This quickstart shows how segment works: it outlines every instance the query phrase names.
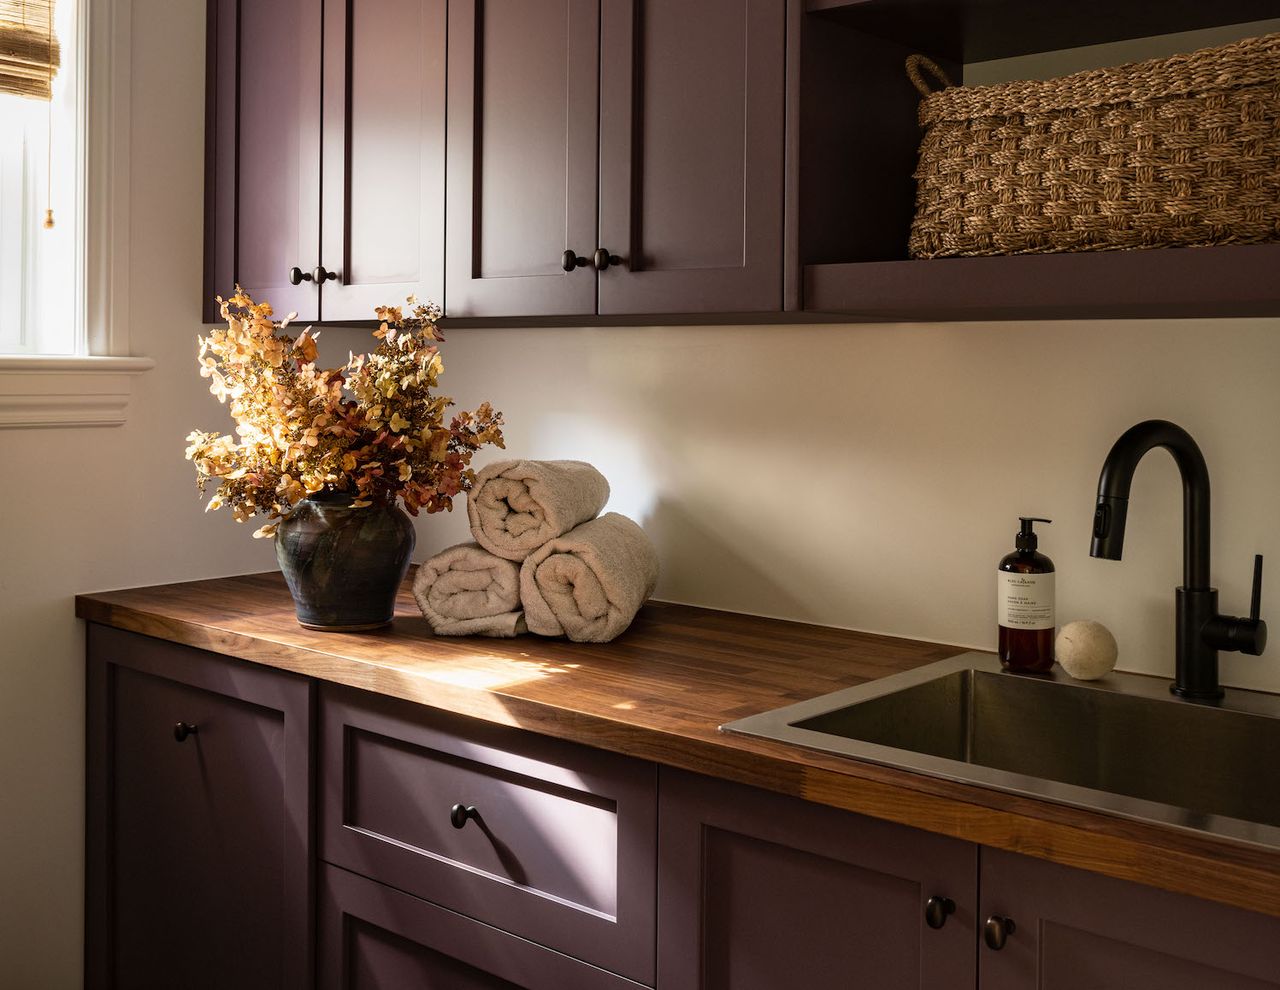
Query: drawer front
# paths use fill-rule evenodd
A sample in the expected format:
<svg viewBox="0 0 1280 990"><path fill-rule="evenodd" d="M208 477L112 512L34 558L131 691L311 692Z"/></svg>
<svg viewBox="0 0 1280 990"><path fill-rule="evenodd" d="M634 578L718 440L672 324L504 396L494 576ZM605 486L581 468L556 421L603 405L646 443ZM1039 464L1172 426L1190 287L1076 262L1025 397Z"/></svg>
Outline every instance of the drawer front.
<svg viewBox="0 0 1280 990"><path fill-rule="evenodd" d="M639 985L417 898L334 867L324 867L320 880L319 922L320 934L320 990L532 990L638 990Z"/></svg>
<svg viewBox="0 0 1280 990"><path fill-rule="evenodd" d="M322 783L321 826L323 857L329 862L648 985L653 982L655 943L656 772L651 764L374 695L326 685L321 694ZM455 825L455 808L475 810Z"/></svg>

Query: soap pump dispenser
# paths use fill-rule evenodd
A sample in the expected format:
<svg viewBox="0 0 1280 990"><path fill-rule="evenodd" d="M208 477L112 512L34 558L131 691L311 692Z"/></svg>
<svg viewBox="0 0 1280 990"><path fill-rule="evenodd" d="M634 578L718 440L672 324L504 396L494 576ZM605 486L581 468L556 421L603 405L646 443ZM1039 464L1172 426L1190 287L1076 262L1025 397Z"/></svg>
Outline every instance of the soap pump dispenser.
<svg viewBox="0 0 1280 990"><path fill-rule="evenodd" d="M1038 538L1033 525L1038 522L1049 524L1051 520L1034 517L1020 517L1021 528L1016 537L1016 549L1001 560L998 569L998 596L999 658L1006 670L1046 673L1054 665L1055 611L1055 575L1052 560L1037 551Z"/></svg>

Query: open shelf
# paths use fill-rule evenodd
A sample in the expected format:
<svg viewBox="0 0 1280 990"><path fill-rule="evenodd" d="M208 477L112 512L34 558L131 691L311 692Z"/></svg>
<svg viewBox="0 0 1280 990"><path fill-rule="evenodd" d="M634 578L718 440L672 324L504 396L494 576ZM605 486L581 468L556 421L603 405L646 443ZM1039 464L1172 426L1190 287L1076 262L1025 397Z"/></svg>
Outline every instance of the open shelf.
<svg viewBox="0 0 1280 990"><path fill-rule="evenodd" d="M1273 0L1076 0L1068 5L1040 0L807 0L806 11L841 22L854 29L909 45L958 62L976 62L1274 18L1280 15L1280 5Z"/></svg>
<svg viewBox="0 0 1280 990"><path fill-rule="evenodd" d="M1280 243L1060 254L907 260L907 241L915 204L914 173L921 134L915 117L920 97L905 76L905 57L916 52L932 56L954 80L962 79L963 64L1206 28L1240 25L1238 38L1257 32L1249 23L1280 16L1278 0L1081 0L1065 6L1030 0L807 0L799 31L797 246L803 311L863 321L1244 317L1280 316Z"/></svg>
<svg viewBox="0 0 1280 990"><path fill-rule="evenodd" d="M1196 248L811 265L803 272L806 309L817 313L840 314L857 321L897 321L1222 317L1280 316L1280 243Z"/></svg>

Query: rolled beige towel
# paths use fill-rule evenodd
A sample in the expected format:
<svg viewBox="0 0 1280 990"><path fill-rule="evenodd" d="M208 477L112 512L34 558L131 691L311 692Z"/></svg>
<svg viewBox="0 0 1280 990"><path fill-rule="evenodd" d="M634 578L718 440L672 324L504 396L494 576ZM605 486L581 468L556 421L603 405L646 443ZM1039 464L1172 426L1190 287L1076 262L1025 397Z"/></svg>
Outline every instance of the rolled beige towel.
<svg viewBox="0 0 1280 990"><path fill-rule="evenodd" d="M652 544L638 524L617 513L610 513L582 524L561 537L552 539L525 560L520 573L521 597L529 630L545 636L564 635L577 642L608 642L624 631L653 591L658 577L658 557Z"/></svg>
<svg viewBox="0 0 1280 990"><path fill-rule="evenodd" d="M448 636L481 635L495 637L511 637L527 631L520 607L519 586L519 565L491 554L475 543L463 543L444 550L419 566L413 584L413 594L436 635Z"/></svg>
<svg viewBox="0 0 1280 990"><path fill-rule="evenodd" d="M509 560L521 561L544 544L598 515L609 498L609 483L592 465L578 461L507 460L490 464L480 471L467 497L467 508L472 533L477 542L492 553Z"/></svg>

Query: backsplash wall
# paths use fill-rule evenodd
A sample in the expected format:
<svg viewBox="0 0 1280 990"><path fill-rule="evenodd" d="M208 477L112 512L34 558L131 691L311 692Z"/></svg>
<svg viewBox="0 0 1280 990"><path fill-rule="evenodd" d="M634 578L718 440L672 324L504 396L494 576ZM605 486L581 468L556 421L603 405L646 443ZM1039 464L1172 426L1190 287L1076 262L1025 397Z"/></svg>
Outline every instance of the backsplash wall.
<svg viewBox="0 0 1280 990"><path fill-rule="evenodd" d="M1181 488L1171 457L1154 450L1135 477L1124 561L1090 559L1088 545L1098 474L1111 443L1129 426L1145 418L1169 418L1191 431L1205 452L1213 483L1213 577L1226 611L1247 612L1253 552L1280 564L1280 325L1276 319L1013 324L454 330L443 347L447 390L466 405L487 397L508 414L508 450L518 456L583 458L595 462L613 481L612 508L635 516L657 541L664 569L657 595L665 599L990 649L995 645L995 566L1012 547L1018 515L1046 515L1040 546L1058 565L1058 619L1097 618L1116 632L1125 670L1172 673L1174 588L1181 582ZM1280 651L1260 659L1223 654L1223 680L1230 684L1280 690ZM466 537L464 513L419 524L420 556ZM1280 623L1280 579L1272 570L1264 584L1264 614Z"/></svg>

